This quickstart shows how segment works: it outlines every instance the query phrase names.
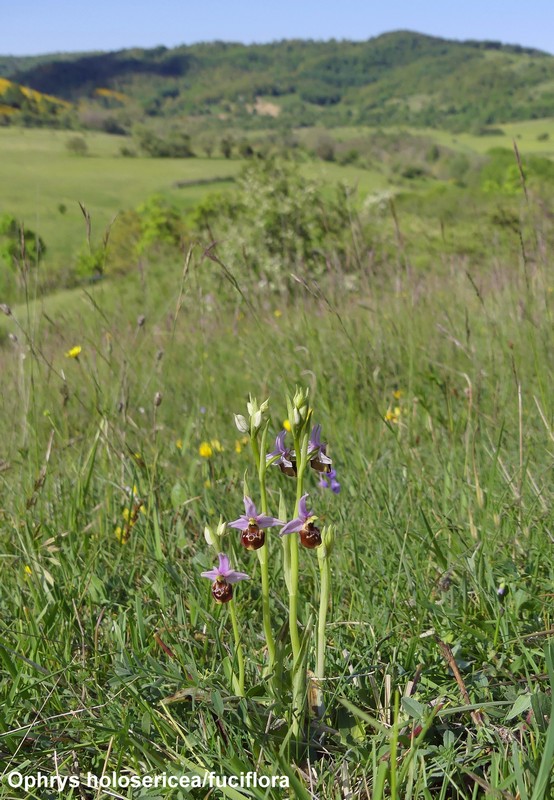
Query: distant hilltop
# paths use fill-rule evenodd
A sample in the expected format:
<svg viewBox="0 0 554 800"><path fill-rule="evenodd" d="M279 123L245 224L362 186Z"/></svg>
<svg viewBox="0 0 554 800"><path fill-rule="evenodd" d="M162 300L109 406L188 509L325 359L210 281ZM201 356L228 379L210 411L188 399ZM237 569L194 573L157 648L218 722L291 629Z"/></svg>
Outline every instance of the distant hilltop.
<svg viewBox="0 0 554 800"><path fill-rule="evenodd" d="M115 52L60 54L29 57L0 57L0 116L18 111L60 117L76 106L111 110L115 126L129 124L145 117L209 119L213 124L234 124L246 127L294 127L316 125L409 125L468 130L477 126L554 116L554 56L533 49L491 41L452 41L407 31L396 31L363 42L288 40L260 45L214 42L174 48L128 49ZM13 88L19 86L28 103Z"/></svg>

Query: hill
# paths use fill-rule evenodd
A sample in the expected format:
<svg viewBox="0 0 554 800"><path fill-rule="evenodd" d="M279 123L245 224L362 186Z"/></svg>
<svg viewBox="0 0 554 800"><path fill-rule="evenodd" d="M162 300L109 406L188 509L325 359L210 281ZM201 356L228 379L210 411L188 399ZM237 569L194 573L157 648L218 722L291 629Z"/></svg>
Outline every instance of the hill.
<svg viewBox="0 0 554 800"><path fill-rule="evenodd" d="M184 116L198 118L216 126L238 123L243 127L366 125L404 124L466 130L482 126L554 115L554 57L540 51L492 41L451 41L406 31L396 31L362 42L289 40L260 45L214 42L174 48L132 49L106 53L70 54L24 58L0 57L0 75L41 92L75 103L82 102L109 108L127 125L143 117L179 118Z"/></svg>

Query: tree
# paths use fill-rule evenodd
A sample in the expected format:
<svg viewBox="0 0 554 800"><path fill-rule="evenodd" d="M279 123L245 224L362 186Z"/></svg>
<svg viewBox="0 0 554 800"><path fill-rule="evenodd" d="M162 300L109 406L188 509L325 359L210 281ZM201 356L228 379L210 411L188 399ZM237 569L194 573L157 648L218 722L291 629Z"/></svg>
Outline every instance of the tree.
<svg viewBox="0 0 554 800"><path fill-rule="evenodd" d="M81 156L85 156L88 152L88 146L85 140L82 136L74 136L67 140L66 145L67 150L71 153L75 155Z"/></svg>
<svg viewBox="0 0 554 800"><path fill-rule="evenodd" d="M173 129L163 138L159 136L151 130L145 127L139 126L134 130L134 134L142 151L151 157L164 158L189 158L195 155L191 147L191 136L184 131L177 129Z"/></svg>
<svg viewBox="0 0 554 800"><path fill-rule="evenodd" d="M242 158L250 158L254 155L254 151L251 145L244 139L239 146L239 153Z"/></svg>
<svg viewBox="0 0 554 800"><path fill-rule="evenodd" d="M231 137L224 137L221 141L220 146L223 156L227 159L231 158L232 154L233 146L233 141Z"/></svg>

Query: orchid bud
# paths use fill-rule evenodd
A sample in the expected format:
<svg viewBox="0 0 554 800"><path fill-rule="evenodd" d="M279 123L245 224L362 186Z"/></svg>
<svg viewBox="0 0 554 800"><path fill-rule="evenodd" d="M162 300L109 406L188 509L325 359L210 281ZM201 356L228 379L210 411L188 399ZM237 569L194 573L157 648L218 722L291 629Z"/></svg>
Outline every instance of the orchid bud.
<svg viewBox="0 0 554 800"><path fill-rule="evenodd" d="M214 547L218 552L221 548L221 539L226 534L227 526L222 517L220 516L218 524L215 531L208 526L204 527L204 537L208 545Z"/></svg>
<svg viewBox="0 0 554 800"><path fill-rule="evenodd" d="M326 555L328 556L331 554L334 547L335 539L335 525L328 525L323 530L323 541L326 551Z"/></svg>
<svg viewBox="0 0 554 800"><path fill-rule="evenodd" d="M250 395L247 404L247 409L249 418L249 422L241 415L235 415L235 423L240 432L245 433L249 433L256 436L262 425L269 408L269 399L266 400L259 406L257 400Z"/></svg>
<svg viewBox="0 0 554 800"><path fill-rule="evenodd" d="M234 417L236 426L240 433L249 433L250 428L248 422L244 416L239 414L235 414Z"/></svg>
<svg viewBox="0 0 554 800"><path fill-rule="evenodd" d="M296 388L297 389L293 398L293 403L294 407L299 409L307 403L308 397L308 389L304 390Z"/></svg>

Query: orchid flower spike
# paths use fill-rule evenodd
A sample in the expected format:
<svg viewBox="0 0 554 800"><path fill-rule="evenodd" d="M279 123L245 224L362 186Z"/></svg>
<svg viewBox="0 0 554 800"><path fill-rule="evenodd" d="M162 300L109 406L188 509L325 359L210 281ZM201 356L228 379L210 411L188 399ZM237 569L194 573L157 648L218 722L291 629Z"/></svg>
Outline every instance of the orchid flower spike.
<svg viewBox="0 0 554 800"><path fill-rule="evenodd" d="M302 545L310 549L315 548L322 544L321 531L314 525L314 521L318 518L307 508L306 499L310 495L306 494L299 500L299 509L298 516L286 524L281 530L280 537L297 531L300 535L300 540Z"/></svg>
<svg viewBox="0 0 554 800"><path fill-rule="evenodd" d="M233 594L232 584L236 583L242 580L249 579L249 575L231 569L228 556L223 553L219 553L218 558L219 562L218 567L201 573L202 577L212 580L212 594L216 602L221 603L229 602L232 598Z"/></svg>
<svg viewBox="0 0 554 800"><path fill-rule="evenodd" d="M332 460L326 454L327 443L321 441L321 425L313 425L308 446L308 456L312 468L319 472L328 473L331 471Z"/></svg>
<svg viewBox="0 0 554 800"><path fill-rule="evenodd" d="M283 429L276 437L274 450L267 454L266 459L268 461L278 456L279 458L273 462L273 466L278 466L284 474L293 477L297 475L296 460L294 451L286 447L284 443L287 431Z"/></svg>
<svg viewBox="0 0 554 800"><path fill-rule="evenodd" d="M257 513L257 508L249 496L244 497L245 514L234 521L229 523L229 526L242 531L241 542L244 547L248 550L256 550L263 546L265 542L265 528L283 525L282 521L273 517Z"/></svg>

